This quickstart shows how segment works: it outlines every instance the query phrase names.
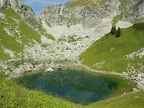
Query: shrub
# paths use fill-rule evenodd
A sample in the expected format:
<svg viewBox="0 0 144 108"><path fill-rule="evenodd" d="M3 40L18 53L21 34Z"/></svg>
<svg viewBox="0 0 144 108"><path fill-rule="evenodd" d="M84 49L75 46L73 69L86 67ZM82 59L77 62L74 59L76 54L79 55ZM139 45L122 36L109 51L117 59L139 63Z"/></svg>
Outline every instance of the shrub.
<svg viewBox="0 0 144 108"><path fill-rule="evenodd" d="M121 36L121 32L120 27L119 27L116 33L116 37L120 37Z"/></svg>
<svg viewBox="0 0 144 108"><path fill-rule="evenodd" d="M113 26L110 33L113 35L116 33L116 27Z"/></svg>

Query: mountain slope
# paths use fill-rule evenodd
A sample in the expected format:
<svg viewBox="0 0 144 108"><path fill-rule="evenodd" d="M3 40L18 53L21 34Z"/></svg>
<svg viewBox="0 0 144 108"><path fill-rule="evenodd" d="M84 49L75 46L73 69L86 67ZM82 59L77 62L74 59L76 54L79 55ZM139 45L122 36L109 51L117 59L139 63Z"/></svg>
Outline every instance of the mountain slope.
<svg viewBox="0 0 144 108"><path fill-rule="evenodd" d="M140 24L136 24L130 28L124 29L121 30L121 36L118 38L110 34L108 36L104 36L104 37L97 41L93 44L84 52L80 55L81 60L84 61L81 63L83 63L91 67L91 68L103 70L121 72L129 71L131 70L126 70L130 64L131 65L133 66L137 69L135 71L143 65L144 55L144 38L143 33L144 35L144 28L143 30L144 24L144 23ZM134 52L136 53L132 55L131 53L135 53ZM129 56L133 55L132 56L132 57Z"/></svg>
<svg viewBox="0 0 144 108"><path fill-rule="evenodd" d="M124 21L123 26L118 26L126 28L131 26L127 26L127 23L132 23L129 25L132 25L136 23L142 23L144 20L144 13L143 9L144 1L140 0L134 1L136 0L125 0L127 1L119 0L72 0L68 3L63 5L59 4L51 6L44 7L41 12L40 15L40 19L44 28L52 35L57 39L55 40L65 40L63 41L57 41L58 47L58 49L56 45L55 50L64 49L69 49L67 50L63 50L58 52L64 52L59 54L58 55L62 54L62 58L65 57L65 59L70 58L70 60L73 60L73 57L77 59L78 55L82 53L87 48L95 41L101 38L106 34L110 32L111 27L117 25L118 22L119 24L119 21ZM69 38L70 40L72 36L74 42L69 42ZM69 55L68 57L64 55Z"/></svg>
<svg viewBox="0 0 144 108"><path fill-rule="evenodd" d="M113 1L103 2L100 0L101 2L97 2L93 0L86 0L82 1L80 0L76 0L78 1L73 1L64 5L58 5L50 6L43 8L40 14L40 19L43 20L53 26L60 25L65 25L69 26L78 24L82 24L83 27L88 28L92 28L98 26L101 21L101 19L106 18L112 18L116 16L118 12L119 2L117 1ZM109 6L110 4L110 8Z"/></svg>
<svg viewBox="0 0 144 108"><path fill-rule="evenodd" d="M52 97L36 91L31 91L27 90L22 87L16 85L4 79L7 77L2 74L3 71L8 77L6 79L10 79L14 77L19 77L28 72L44 69L51 67L58 67L62 65L72 65L78 61L78 55L83 52L80 56L80 58L83 62L85 64L95 69L110 71L115 71L120 72L122 76L132 80L137 83L137 87L144 90L144 76L143 72L144 68L144 48L144 28L144 23L134 25L133 27L121 30L121 37L117 38L111 35L105 36L103 35L109 32L113 24L115 24L120 20L124 20L129 21L133 23L140 22L144 22L144 13L143 9L144 1L142 0L95 0L71 0L71 2L65 5L57 5L50 7L46 7L42 10L41 15L39 20L35 18L33 10L29 7L25 5L21 5L21 0L0 0L0 7L4 9L0 9L0 78L1 82L0 90L3 92L0 92L0 106L1 104L5 107L35 107L39 106L48 107L60 107L58 106L67 107L92 107L92 108L96 106L105 108L108 104L108 107L120 107L121 104L124 107L134 107L143 108L143 96L143 91L141 91L128 95L112 100L108 100L93 104L89 106L76 105L67 101ZM127 73L131 75L130 78L128 77ZM86 52L84 52L86 48L88 48ZM53 34L48 36L48 33ZM51 36L54 34L55 38ZM88 47L92 44L92 45L89 49ZM49 39L50 36L52 40ZM123 74L123 72L128 72Z"/></svg>
<svg viewBox="0 0 144 108"><path fill-rule="evenodd" d="M19 15L17 15L13 9L9 8L10 9L0 10L1 21L0 19L0 40L1 45L0 48L1 50L0 59L14 58L15 56L20 57L22 57L22 53L24 49L24 46L30 44L41 43L41 35L34 30L26 24L25 23L21 18Z"/></svg>
<svg viewBox="0 0 144 108"><path fill-rule="evenodd" d="M142 0L124 0L126 1L120 0L72 0L72 1L64 5L60 5L48 6L43 8L40 14L40 19L45 21L49 23L49 24L53 26L58 25L68 25L68 26L77 24L81 24L86 28L96 27L101 21L102 18L107 18L105 17L112 18L116 17L119 19L116 21L120 20L131 21L129 22L135 23L139 23L144 21L144 1Z"/></svg>

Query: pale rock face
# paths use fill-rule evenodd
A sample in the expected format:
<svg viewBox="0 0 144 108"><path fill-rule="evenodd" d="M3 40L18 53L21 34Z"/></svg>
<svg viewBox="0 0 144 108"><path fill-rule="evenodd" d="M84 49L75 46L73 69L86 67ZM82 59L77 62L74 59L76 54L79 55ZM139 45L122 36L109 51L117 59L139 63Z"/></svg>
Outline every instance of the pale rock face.
<svg viewBox="0 0 144 108"><path fill-rule="evenodd" d="M20 8L22 4L22 0L0 0L0 8L9 8L9 7L13 8L16 12L19 11Z"/></svg>
<svg viewBox="0 0 144 108"><path fill-rule="evenodd" d="M104 4L98 5L96 5L92 7L90 6L86 8L87 7L82 6L70 7L69 4L63 5L58 5L50 6L43 8L40 14L40 19L50 23L50 25L54 26L59 25L68 25L83 24L81 25L85 28L91 28L95 27L100 24L102 18L108 17L111 18L115 17L119 11L118 9L120 4L119 1L115 0L107 0L109 1Z"/></svg>
<svg viewBox="0 0 144 108"><path fill-rule="evenodd" d="M124 28L128 28L132 26L133 26L133 24L129 22L125 21L118 21L116 25L117 30L119 28L117 27Z"/></svg>
<svg viewBox="0 0 144 108"><path fill-rule="evenodd" d="M121 15L123 20L127 20L128 21L137 23L144 22L144 0L132 0L130 1L125 5L121 11Z"/></svg>
<svg viewBox="0 0 144 108"><path fill-rule="evenodd" d="M39 29L40 25L40 21L35 17L35 14L31 7L23 5L22 2L22 0L0 0L0 9L10 8L14 9L14 11L20 15L30 27L34 28L34 29L39 32L42 30Z"/></svg>
<svg viewBox="0 0 144 108"><path fill-rule="evenodd" d="M69 27L65 26L66 25L60 26L59 25L57 26L49 27L44 20L43 22L42 20L42 24L45 29L51 34L55 37L56 40L55 41L51 41L42 36L41 41L42 39L43 44L47 44L47 46L49 46L44 48L39 45L35 45L34 47L26 47L24 53L25 51L25 57L29 57L35 60L65 60L76 61L78 60L78 56L84 51L94 42L99 39L103 36L109 32L112 26L111 23L112 19L108 18L103 18L99 25L95 28L90 28L86 29L80 24L73 25Z"/></svg>
<svg viewBox="0 0 144 108"><path fill-rule="evenodd" d="M43 8L40 15L40 19L43 20L44 20L49 23L53 26L60 25L70 25L81 24L86 28L96 27L98 25L102 18L109 17L109 18L113 18L118 15L120 20L127 21L134 23L143 22L144 20L144 1L142 0L128 0L124 1L116 0L108 0L104 3L101 3L102 0L94 0L92 1L96 4L93 6L94 5L86 6L77 6L73 7L69 6L71 3L76 1L78 0L71 0L71 2L67 4L63 5L58 5L50 6Z"/></svg>
<svg viewBox="0 0 144 108"><path fill-rule="evenodd" d="M0 8L3 8L10 7L10 1L8 0L0 0Z"/></svg>
<svg viewBox="0 0 144 108"><path fill-rule="evenodd" d="M1 21L2 20L6 19L5 18L5 14L1 13L0 14Z"/></svg>
<svg viewBox="0 0 144 108"><path fill-rule="evenodd" d="M10 49L3 48L4 52L9 55L11 55L9 56L13 58L15 56L13 52L14 51L8 50Z"/></svg>

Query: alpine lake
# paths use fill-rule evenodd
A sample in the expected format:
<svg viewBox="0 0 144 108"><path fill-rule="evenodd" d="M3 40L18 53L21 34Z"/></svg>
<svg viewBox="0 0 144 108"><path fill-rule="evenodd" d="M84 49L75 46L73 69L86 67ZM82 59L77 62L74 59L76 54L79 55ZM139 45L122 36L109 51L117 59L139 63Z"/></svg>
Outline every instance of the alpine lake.
<svg viewBox="0 0 144 108"><path fill-rule="evenodd" d="M65 100L73 102L73 103L86 105L102 100L109 99L113 97L124 95L126 93L132 92L132 88L136 87L134 86L136 85L132 82L124 79L118 76L109 74L102 74L94 72L89 71L84 68L85 67L79 67L76 66L72 67L64 67L56 69L53 70L55 71L49 72L45 72L42 70L38 72L34 72L28 73L23 76L16 79L16 82L21 85L31 90L34 90L41 91L49 95L51 95L55 97L61 98Z"/></svg>

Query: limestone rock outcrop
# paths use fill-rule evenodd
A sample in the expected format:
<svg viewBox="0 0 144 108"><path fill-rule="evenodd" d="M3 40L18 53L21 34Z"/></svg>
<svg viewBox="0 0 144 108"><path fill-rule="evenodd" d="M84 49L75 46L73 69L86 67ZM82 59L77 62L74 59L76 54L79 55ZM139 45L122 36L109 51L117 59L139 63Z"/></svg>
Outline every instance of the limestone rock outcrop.
<svg viewBox="0 0 144 108"><path fill-rule="evenodd" d="M108 0L104 1L100 0L83 0L83 2L80 2L80 0L71 0L70 2L64 5L60 5L48 6L42 9L41 13L40 14L40 19L45 21L51 25L53 26L58 25L66 25L68 26L77 24L81 24L85 27L89 28L97 26L101 21L101 19L106 17L111 18L117 17L119 19L117 20L122 20L129 21L135 23L143 22L144 20L144 1L142 0L128 0L124 1L118 0Z"/></svg>
<svg viewBox="0 0 144 108"><path fill-rule="evenodd" d="M101 24L101 19L107 17L112 18L116 16L119 11L119 5L120 5L119 1L113 0L107 0L109 1L105 3L101 3L102 0L99 0L99 2L92 2L83 4L82 6L80 5L75 6L73 3L76 1L71 1L71 2L64 5L58 5L50 6L43 8L40 14L40 19L43 20L44 20L49 23L53 26L58 25L66 25L68 26L78 24L82 24L84 27L89 28L97 26L100 22ZM95 1L97 0L93 0Z"/></svg>
<svg viewBox="0 0 144 108"><path fill-rule="evenodd" d="M144 0L126 0L126 3L122 3L124 2L120 3L122 4L120 8L121 12L120 17L121 15L121 19L129 21L135 23L139 23L144 22Z"/></svg>
<svg viewBox="0 0 144 108"><path fill-rule="evenodd" d="M13 8L16 12L19 11L22 5L22 0L0 0L0 9L2 9L9 8L9 7Z"/></svg>
<svg viewBox="0 0 144 108"><path fill-rule="evenodd" d="M40 20L37 18L36 17L34 12L31 7L27 6L22 3L22 0L0 0L0 9L4 9L9 8L15 9L13 10L22 17L27 24L38 32L41 33L41 31L44 31L44 27L43 29L42 26L40 24Z"/></svg>

